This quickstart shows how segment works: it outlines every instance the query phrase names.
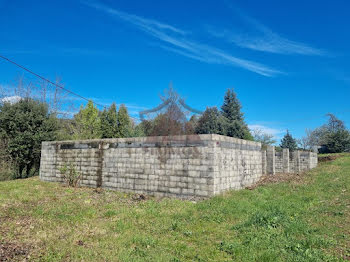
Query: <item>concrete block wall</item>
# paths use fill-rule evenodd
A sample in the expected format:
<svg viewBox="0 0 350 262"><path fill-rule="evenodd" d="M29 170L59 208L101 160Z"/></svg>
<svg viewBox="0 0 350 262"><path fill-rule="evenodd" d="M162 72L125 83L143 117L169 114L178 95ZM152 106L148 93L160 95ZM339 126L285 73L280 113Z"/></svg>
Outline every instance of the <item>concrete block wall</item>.
<svg viewBox="0 0 350 262"><path fill-rule="evenodd" d="M284 167L283 155L281 151L276 151L275 154L275 172L278 173L283 173Z"/></svg>
<svg viewBox="0 0 350 262"><path fill-rule="evenodd" d="M262 164L266 166L267 172L268 174L283 173L296 173L304 171L309 170L317 166L318 160L317 153L305 151L298 150L293 152L289 152L289 149L284 149L280 152L275 151L274 147L268 147L267 150L265 163Z"/></svg>
<svg viewBox="0 0 350 262"><path fill-rule="evenodd" d="M253 184L260 178L263 172L261 147L261 143L222 136L215 136L216 142L214 149L214 195L231 189L240 189Z"/></svg>
<svg viewBox="0 0 350 262"><path fill-rule="evenodd" d="M42 151L40 173L40 177L43 181L64 182L59 169L66 164L73 163L77 171L83 176L79 184L83 186L107 188L125 192L143 193L158 196L168 196L184 198L199 197L208 197L230 189L239 189L250 185L259 179L263 172L262 152L260 143L253 142L217 135L189 135L189 136L155 137L70 141L50 142L42 142Z"/></svg>

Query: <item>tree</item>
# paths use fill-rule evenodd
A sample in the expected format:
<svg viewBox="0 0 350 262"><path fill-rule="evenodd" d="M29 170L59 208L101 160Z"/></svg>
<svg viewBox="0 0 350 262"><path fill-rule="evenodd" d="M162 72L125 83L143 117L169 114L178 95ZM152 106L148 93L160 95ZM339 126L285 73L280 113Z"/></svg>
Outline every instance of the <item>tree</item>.
<svg viewBox="0 0 350 262"><path fill-rule="evenodd" d="M74 118L76 122L76 128L74 136L78 139L92 139L101 138L101 120L99 115L99 111L94 105L92 101L90 100L87 104L85 108L81 106L79 113L74 116Z"/></svg>
<svg viewBox="0 0 350 262"><path fill-rule="evenodd" d="M57 120L55 114L50 114L48 110L48 104L28 98L24 98L15 103L3 103L0 107L0 136L3 141L6 141L6 151L16 165L16 178L24 177L28 177L39 170L41 145L42 141L50 141L56 139L58 127Z"/></svg>
<svg viewBox="0 0 350 262"><path fill-rule="evenodd" d="M192 115L190 119L190 120L185 123L185 134L188 135L195 134L196 132L196 128L198 124L198 120L199 120L197 116L198 115Z"/></svg>
<svg viewBox="0 0 350 262"><path fill-rule="evenodd" d="M142 137L146 136L146 135L143 123L142 122L133 127L132 137Z"/></svg>
<svg viewBox="0 0 350 262"><path fill-rule="evenodd" d="M114 102L108 109L104 109L101 114L100 119L101 117L101 137L104 138L113 138L118 136L118 130L117 111L116 105Z"/></svg>
<svg viewBox="0 0 350 262"><path fill-rule="evenodd" d="M288 130L287 131L286 135L282 138L280 146L282 148L287 148L291 151L293 151L297 149L297 143L296 139L293 138L291 134L290 134Z"/></svg>
<svg viewBox="0 0 350 262"><path fill-rule="evenodd" d="M327 114L328 118L329 118L327 123L313 130L306 130L306 137L304 138L304 142L309 150L310 149L315 146L323 146L325 152L331 153L342 152L347 151L350 147L350 132L346 129L345 124L342 120L338 119L335 115L331 114Z"/></svg>
<svg viewBox="0 0 350 262"><path fill-rule="evenodd" d="M166 108L166 110L164 113L160 113L153 121L153 125L151 135L154 136L169 136L180 135L185 134L185 124L187 121L186 117L183 111L178 106L175 101L171 100L171 101Z"/></svg>
<svg viewBox="0 0 350 262"><path fill-rule="evenodd" d="M327 152L332 153L336 153L345 152L349 150L350 146L350 138L349 131L345 130L339 130L337 131L328 133L326 136L326 143L325 145L327 149Z"/></svg>
<svg viewBox="0 0 350 262"><path fill-rule="evenodd" d="M260 142L262 145L266 147L266 146L271 145L277 142L276 141L273 137L275 137L274 136L270 134L264 132L260 129L258 128L256 128L252 130L253 136L254 137L254 141Z"/></svg>
<svg viewBox="0 0 350 262"><path fill-rule="evenodd" d="M126 108L124 104L122 104L119 109L117 116L118 122L118 137L123 138L132 136L132 122L128 114L127 108Z"/></svg>
<svg viewBox="0 0 350 262"><path fill-rule="evenodd" d="M222 116L224 117L225 135L238 138L244 139L253 140L253 138L246 123L245 124L243 114L241 111L241 105L233 89L227 89L224 99L224 102L221 108L222 112Z"/></svg>
<svg viewBox="0 0 350 262"><path fill-rule="evenodd" d="M329 153L336 153L343 152L349 149L350 147L350 134L348 130L346 128L344 122L336 117L335 115L331 114L326 114L329 118L327 125L327 131L323 136L323 141Z"/></svg>
<svg viewBox="0 0 350 262"><path fill-rule="evenodd" d="M224 121L223 117L220 113L216 107L207 107L207 108L199 119L195 130L197 134L225 134L224 125Z"/></svg>

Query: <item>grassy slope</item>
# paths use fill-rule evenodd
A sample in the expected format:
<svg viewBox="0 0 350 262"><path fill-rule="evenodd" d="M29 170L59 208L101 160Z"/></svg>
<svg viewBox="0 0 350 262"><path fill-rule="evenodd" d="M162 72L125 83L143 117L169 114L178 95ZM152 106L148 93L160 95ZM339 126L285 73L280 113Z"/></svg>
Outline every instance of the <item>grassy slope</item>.
<svg viewBox="0 0 350 262"><path fill-rule="evenodd" d="M30 259L37 261L203 261L324 261L340 260L350 255L350 154L331 162L324 163L304 176L302 182L288 182L261 186L253 190L244 190L233 192L197 203L170 199L138 201L132 200L131 196L111 191L96 192L92 189L73 189L64 187L58 184L41 182L36 178L5 182L0 182L0 243L18 243L30 249Z"/></svg>

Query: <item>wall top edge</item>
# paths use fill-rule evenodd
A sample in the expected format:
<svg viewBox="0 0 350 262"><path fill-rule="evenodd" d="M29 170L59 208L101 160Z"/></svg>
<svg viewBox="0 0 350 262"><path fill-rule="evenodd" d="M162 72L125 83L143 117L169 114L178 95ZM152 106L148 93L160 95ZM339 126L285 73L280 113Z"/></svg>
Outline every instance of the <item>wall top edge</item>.
<svg viewBox="0 0 350 262"><path fill-rule="evenodd" d="M83 143L99 142L108 143L113 143L120 142L118 143L133 142L141 142L139 143L146 142L144 143L151 142L151 143L158 142L170 142L175 141L173 142L190 141L196 142L203 141L208 141L229 142L233 142L237 144L244 144L258 146L262 147L260 142L250 141L221 135L213 134L201 134L199 135L188 135L166 136L139 137L121 138L95 139L85 140L76 140L54 141L45 141L41 143L44 145L56 145L68 143L72 143L76 144Z"/></svg>

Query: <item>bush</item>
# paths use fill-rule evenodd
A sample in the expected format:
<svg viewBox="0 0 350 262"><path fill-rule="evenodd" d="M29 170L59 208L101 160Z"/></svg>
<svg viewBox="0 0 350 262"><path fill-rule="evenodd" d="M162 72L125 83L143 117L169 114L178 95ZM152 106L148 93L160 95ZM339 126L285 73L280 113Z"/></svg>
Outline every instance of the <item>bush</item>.
<svg viewBox="0 0 350 262"><path fill-rule="evenodd" d="M75 187L77 186L81 178L81 174L78 172L77 172L75 167L72 162L69 165L65 164L61 169L60 167L60 172L68 186Z"/></svg>
<svg viewBox="0 0 350 262"><path fill-rule="evenodd" d="M15 178L25 178L37 173L39 169L41 146L42 141L48 141L53 140L56 138L58 126L56 117L48 112L48 108L47 104L29 98L25 98L13 104L7 103L0 105L0 138L4 143L4 149L8 158L12 160L15 168Z"/></svg>

